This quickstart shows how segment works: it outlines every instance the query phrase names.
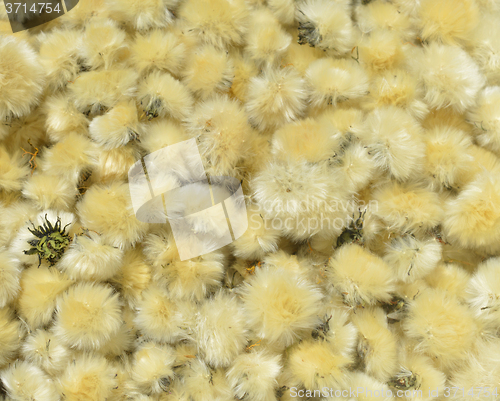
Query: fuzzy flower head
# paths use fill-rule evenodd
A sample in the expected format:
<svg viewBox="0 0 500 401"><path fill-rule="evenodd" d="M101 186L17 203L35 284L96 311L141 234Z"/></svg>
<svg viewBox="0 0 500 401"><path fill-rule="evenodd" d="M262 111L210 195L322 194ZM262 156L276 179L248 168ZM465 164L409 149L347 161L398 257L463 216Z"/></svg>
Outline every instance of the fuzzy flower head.
<svg viewBox="0 0 500 401"><path fill-rule="evenodd" d="M279 355L272 355L265 352L242 353L235 359L231 367L227 372L227 376L229 383L234 389L236 396L242 399L246 396L250 396L257 401L264 401L269 399L273 399L275 392L276 380L282 368Z"/></svg>
<svg viewBox="0 0 500 401"><path fill-rule="evenodd" d="M331 51L336 56L343 55L352 49L356 37L352 21L349 8L340 2L324 0L308 0L301 3L297 10L296 16L299 22L299 45L309 44L309 46Z"/></svg>
<svg viewBox="0 0 500 401"><path fill-rule="evenodd" d="M113 292L112 287L90 283L80 283L70 288L59 300L57 307L57 320L54 329L56 335L67 345L82 350L96 350L100 348L114 336L120 328L122 323L121 304L118 294Z"/></svg>
<svg viewBox="0 0 500 401"><path fill-rule="evenodd" d="M248 323L258 336L282 347L288 346L298 339L305 330L312 330L316 323L319 304L322 298L321 292L303 277L297 274L292 274L283 268L264 268L257 271L254 277L243 290L243 297L244 307L248 317Z"/></svg>
<svg viewBox="0 0 500 401"><path fill-rule="evenodd" d="M500 200L500 181L498 177L498 173L492 173L486 171L477 175L476 179L467 185L457 197L449 200L445 206L445 214L443 222L444 231L448 240L461 246L468 248L476 248L493 253L499 251L500 227L500 211L498 207Z"/></svg>
<svg viewBox="0 0 500 401"><path fill-rule="evenodd" d="M499 276L500 266L500 258L491 258L479 265L478 269L470 280L466 290L467 294L467 299L476 316L487 322L497 326L500 321L500 280Z"/></svg>
<svg viewBox="0 0 500 401"><path fill-rule="evenodd" d="M451 107L458 112L462 112L474 105L477 93L482 87L484 83L484 78L481 74L478 67L467 53L460 47L432 43L423 51L423 56L418 64L423 87L425 92L424 100L432 108L442 108Z"/></svg>
<svg viewBox="0 0 500 401"><path fill-rule="evenodd" d="M330 291L338 293L343 297L344 304L352 308L368 305L374 305L379 301L386 301L390 299L390 294L394 289L394 284L390 268L382 259L366 250L357 244L346 244L340 247L328 263L328 267L326 276L330 285Z"/></svg>
<svg viewBox="0 0 500 401"><path fill-rule="evenodd" d="M280 69L267 69L260 75L251 79L248 89L248 100L246 104L246 109L251 123L255 126L262 130L276 128L285 123L293 121L300 117L304 113L308 96L305 81L295 69L290 67Z"/></svg>
<svg viewBox="0 0 500 401"><path fill-rule="evenodd" d="M474 320L473 312L466 306L462 304L452 296L448 296L443 290L433 289L417 296L410 304L408 312L408 317L405 321L403 327L408 338L416 340L418 344L415 349L416 353L423 353L438 359L439 364L443 367L451 367L468 357L468 351L472 351L477 341L479 332L478 322Z"/></svg>
<svg viewBox="0 0 500 401"><path fill-rule="evenodd" d="M2 35L0 38L0 92L2 95L0 99L0 120L13 117L19 117L28 113L32 107L36 104L43 89L44 78L44 74L36 54L27 42L20 40L13 36L9 35Z"/></svg>

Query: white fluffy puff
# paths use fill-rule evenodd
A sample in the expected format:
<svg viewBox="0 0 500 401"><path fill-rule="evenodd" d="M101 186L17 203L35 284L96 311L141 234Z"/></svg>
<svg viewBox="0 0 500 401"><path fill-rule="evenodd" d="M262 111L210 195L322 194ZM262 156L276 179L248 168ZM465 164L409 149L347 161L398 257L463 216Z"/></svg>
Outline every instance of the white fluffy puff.
<svg viewBox="0 0 500 401"><path fill-rule="evenodd" d="M135 307L143 291L147 288L151 281L151 268L145 259L140 249L134 248L125 252L122 265L117 274L111 280L114 285L119 288L122 296L129 306Z"/></svg>
<svg viewBox="0 0 500 401"><path fill-rule="evenodd" d="M248 87L246 109L251 124L263 131L269 129L275 129L285 123L293 121L300 117L304 114L306 107L306 102L309 96L307 88L306 82L296 70L292 67L286 67L277 69L267 68L258 76L251 79Z"/></svg>
<svg viewBox="0 0 500 401"><path fill-rule="evenodd" d="M185 128L177 121L170 119L157 119L148 125L140 140L140 146L149 154L166 147L189 139L189 136L187 136Z"/></svg>
<svg viewBox="0 0 500 401"><path fill-rule="evenodd" d="M80 71L80 66L78 62L78 49L81 43L82 36L80 31L67 29L55 29L48 33L41 33L41 43L39 51L40 63L46 71L47 83L50 89L57 90L66 86L69 82L74 80Z"/></svg>
<svg viewBox="0 0 500 401"><path fill-rule="evenodd" d="M148 225L138 220L135 216L131 202L129 188L127 184L118 182L114 182L108 185L94 185L87 190L82 200L77 206L78 215L83 226L90 230L94 230L102 235L104 240L110 245L124 249L132 246L143 237L147 230Z"/></svg>
<svg viewBox="0 0 500 401"><path fill-rule="evenodd" d="M477 3L483 13L482 16L483 17L489 12L495 12L500 10L500 5L494 0L477 0Z"/></svg>
<svg viewBox="0 0 500 401"><path fill-rule="evenodd" d="M19 230L24 230L23 228L27 222L27 219L33 219L37 215L38 211L30 201L24 200L19 200L18 196L15 195L10 199L3 197L0 198L0 246L10 248L12 240L19 235ZM32 239L29 232L26 230L18 248L18 251L22 253L25 248L26 243L22 242L28 239Z"/></svg>
<svg viewBox="0 0 500 401"><path fill-rule="evenodd" d="M199 301L219 285L223 277L225 256L221 253L216 251L202 256L183 261L177 259L162 266L155 266L152 276L159 280L160 284L165 286L173 297L177 297L186 300L195 300Z"/></svg>
<svg viewBox="0 0 500 401"><path fill-rule="evenodd" d="M481 91L476 105L466 113L469 120L473 125L473 131L476 136L478 143L482 146L496 153L497 155L500 154L500 86L490 86Z"/></svg>
<svg viewBox="0 0 500 401"><path fill-rule="evenodd" d="M290 383L296 388L304 388L312 390L321 390L325 388L332 389L339 389L345 387L345 374L348 364L352 363L352 359L343 354L337 353L330 343L321 341L305 340L290 348L287 353L288 357L285 368L290 374Z"/></svg>
<svg viewBox="0 0 500 401"><path fill-rule="evenodd" d="M75 235L71 243L66 250L58 264L58 268L74 280L103 281L108 280L117 274L123 262L124 252L120 249L107 244L98 233L85 229L83 235Z"/></svg>
<svg viewBox="0 0 500 401"><path fill-rule="evenodd" d="M374 192L373 198L377 203L377 207L374 214L380 218L386 226L386 229L390 232L401 234L405 232L418 233L424 233L437 226L442 221L442 201L436 193L415 184L411 185L394 182L382 186Z"/></svg>
<svg viewBox="0 0 500 401"><path fill-rule="evenodd" d="M500 264L500 257L490 258L480 264L469 282L466 290L467 294L467 300L475 315L493 327L497 327L500 323L500 279L498 275Z"/></svg>
<svg viewBox="0 0 500 401"><path fill-rule="evenodd" d="M257 351L253 352L240 354L233 362L231 366L227 371L227 375L228 381L234 392L236 397L240 399L247 397L256 401L263 401L272 400L275 395L275 388L277 385L277 378L281 370L281 357L278 355L273 355L265 351Z"/></svg>
<svg viewBox="0 0 500 401"><path fill-rule="evenodd" d="M108 150L102 149L102 147L98 153L97 161L93 170L92 171L91 182L97 184L111 184L117 181L126 181L128 178L128 174L130 169L141 157L140 151L134 142L120 147Z"/></svg>
<svg viewBox="0 0 500 401"><path fill-rule="evenodd" d="M195 335L196 340L200 357L210 366L216 368L229 366L233 361L244 349L247 342L247 326L245 317L241 303L237 299L234 295L219 291L213 298L206 301L199 309L196 320Z"/></svg>
<svg viewBox="0 0 500 401"><path fill-rule="evenodd" d="M312 62L324 57L326 52L318 48L308 46L300 45L298 42L298 30L291 28L287 31L292 35L292 41L288 47L285 53L281 63L283 65L293 65L301 74L305 74L307 69Z"/></svg>
<svg viewBox="0 0 500 401"><path fill-rule="evenodd" d="M480 146L476 145L471 145L470 152L473 156L475 160L474 171L473 177L476 178L477 173L481 173L487 171L493 173L497 173L500 169L500 160L497 155L490 151Z"/></svg>
<svg viewBox="0 0 500 401"><path fill-rule="evenodd" d="M188 334L191 328L186 326L185 314L190 312L190 308L186 308L183 302L176 302L169 294L166 290L152 284L142 292L141 297L138 301L136 307L137 312L134 321L135 325L146 338L161 343L174 343L180 340L184 340L189 338Z"/></svg>
<svg viewBox="0 0 500 401"><path fill-rule="evenodd" d="M446 391L445 388L447 378L445 374L434 366L433 362L429 356L414 354L411 345L406 347L406 352L402 352L400 363L401 367L397 374L393 376L389 382L395 394L400 389L408 401L420 401L433 399L431 394L435 394L436 389L440 393ZM405 383L414 384L410 386L405 394L406 388L399 383Z"/></svg>
<svg viewBox="0 0 500 401"><path fill-rule="evenodd" d="M40 149L46 142L44 130L44 117L40 107L36 107L30 114L16 119L10 119L8 118L0 123L0 136L9 133L3 140L3 144L7 150L13 154L23 148L31 150L32 153L36 150L30 145L28 141Z"/></svg>
<svg viewBox="0 0 500 401"><path fill-rule="evenodd" d="M247 36L245 49L250 58L255 61L258 66L276 66L281 60L291 43L292 39L291 35L283 29L278 21L268 9L257 9L251 13L251 25Z"/></svg>
<svg viewBox="0 0 500 401"><path fill-rule="evenodd" d="M19 314L32 330L33 329L47 325L52 320L58 298L73 282L67 277L54 268L32 266L24 270L21 277L21 291L17 303L17 307Z"/></svg>
<svg viewBox="0 0 500 401"><path fill-rule="evenodd" d="M403 324L404 332L408 338L415 341L414 352L426 354L434 359L440 368L446 370L452 368L465 361L469 352L473 351L479 337L480 329L472 311L452 296L448 296L444 291L436 289L429 289L421 293L409 304L408 315Z"/></svg>
<svg viewBox="0 0 500 401"><path fill-rule="evenodd" d="M301 256L293 255L288 253L283 249L281 249L276 252L268 254L262 261L261 265L257 265L256 267L261 268L262 263L266 268L271 269L279 268L287 271L291 274L303 274L308 275L310 266L309 262Z"/></svg>
<svg viewBox="0 0 500 401"><path fill-rule="evenodd" d="M118 295L111 287L99 284L82 282L70 287L57 301L57 316L53 331L67 346L81 350L98 350L116 334L120 328L122 323L121 302Z"/></svg>
<svg viewBox="0 0 500 401"><path fill-rule="evenodd" d="M381 72L372 78L369 90L370 93L363 104L363 108L367 110L372 110L378 107L392 105L404 108L414 117L418 120L425 118L429 112L429 108L423 100L423 91L416 76L405 70L396 68ZM378 3L381 4L390 4L388 3Z"/></svg>
<svg viewBox="0 0 500 401"><path fill-rule="evenodd" d="M476 248L491 253L498 252L500 236L500 211L498 207L500 200L500 180L497 172L484 171L478 174L474 180L468 184L456 198L450 198L446 203L444 209L443 230L448 241L467 248Z"/></svg>
<svg viewBox="0 0 500 401"><path fill-rule="evenodd" d="M171 346L165 345L160 345L153 342L144 342L137 350L134 354L134 359L131 372L131 378L134 386L138 392L150 395L160 394L163 392L168 392L173 380L175 376L173 369L175 360L175 351Z"/></svg>
<svg viewBox="0 0 500 401"><path fill-rule="evenodd" d="M140 102L144 112L149 119L168 116L181 120L190 115L194 101L192 95L185 85L169 74L158 71L153 71L140 85L138 91L137 98Z"/></svg>
<svg viewBox="0 0 500 401"><path fill-rule="evenodd" d="M71 184L76 185L82 172L91 169L95 165L97 157L97 149L90 139L84 136L74 132L67 134L62 140L49 148L45 149L39 161L40 167L43 173L50 175L60 176L68 180Z"/></svg>
<svg viewBox="0 0 500 401"><path fill-rule="evenodd" d="M228 400L233 399L233 393L226 379L225 370L221 369L213 369L205 364L202 360L197 358L188 362L189 366L183 373L182 381L179 386L185 398L197 401Z"/></svg>
<svg viewBox="0 0 500 401"><path fill-rule="evenodd" d="M111 149L126 145L129 141L138 140L143 130L142 126L138 120L136 104L132 101L129 101L118 104L102 116L95 117L91 122L89 126L89 133L92 139L105 149Z"/></svg>
<svg viewBox="0 0 500 401"><path fill-rule="evenodd" d="M305 75L310 85L310 100L313 107L319 107L329 105L335 106L339 103L354 99L358 99L368 93L369 81L368 77L364 70L354 60L344 59L337 59L326 57L312 62L307 69Z"/></svg>
<svg viewBox="0 0 500 401"><path fill-rule="evenodd" d="M435 239L421 240L409 235L394 238L387 247L386 253L383 258L384 260L393 270L397 279L405 282L409 282L423 278L433 270L441 259L442 249L441 245Z"/></svg>
<svg viewBox="0 0 500 401"><path fill-rule="evenodd" d="M83 4L78 7L71 8L72 13L67 13L62 17L63 19L57 22L62 22L64 27L77 28L82 28L90 19L97 18L108 18L111 16L108 8L105 3L101 0L88 0Z"/></svg>
<svg viewBox="0 0 500 401"><path fill-rule="evenodd" d="M358 331L355 325L350 320L350 313L330 304L324 309L324 313L321 324L314 329L311 333L312 338L329 342L332 349L336 354L341 354L349 358L353 357L358 340Z"/></svg>
<svg viewBox="0 0 500 401"><path fill-rule="evenodd" d="M422 39L450 44L460 44L465 43L469 40L481 17L477 1L473 0L463 0L458 2L451 0L420 0L418 13L419 17L418 23L420 27Z"/></svg>
<svg viewBox="0 0 500 401"><path fill-rule="evenodd" d="M426 46L415 65L424 90L424 101L432 108L443 108L450 107L460 113L464 111L475 104L477 94L484 84L485 80L481 74L478 67L469 55L464 50L457 46L447 45L434 42Z"/></svg>
<svg viewBox="0 0 500 401"><path fill-rule="evenodd" d="M470 279L470 275L467 271L457 264L453 263L439 263L430 275L425 276L425 280L430 287L440 289L445 291L449 294L456 297L461 301L465 301L466 295L466 289Z"/></svg>
<svg viewBox="0 0 500 401"><path fill-rule="evenodd" d="M348 192L350 188L346 185L345 178L338 169L331 168L325 164L315 164L304 162L298 162L288 163L276 161L270 163L258 173L254 177L251 182L253 197L261 209L264 218L270 220L270 227L281 230L286 236L298 241L303 241L316 234L321 233L331 237L340 234L345 224L346 217L351 214L353 205Z"/></svg>
<svg viewBox="0 0 500 401"><path fill-rule="evenodd" d="M425 131L424 139L426 147L426 162L424 165L424 169L432 189L440 191L453 189L457 190L463 187L472 177L474 170L474 157L470 154L469 150L472 144L471 138L464 132L458 129L446 125L444 126L437 126L429 130Z"/></svg>
<svg viewBox="0 0 500 401"><path fill-rule="evenodd" d="M498 361L500 360L500 343L497 339L489 341L481 341L478 345L478 350L477 354L470 354L464 368L454 372L447 385L454 389L455 386L459 388L458 392L453 391L450 398L455 401L466 399L472 401L477 401L484 400L493 401L498 398L499 389L498 384L500 381L500 369Z"/></svg>
<svg viewBox="0 0 500 401"><path fill-rule="evenodd" d="M359 137L362 132L364 127L365 115L362 110L355 108L335 108L323 112L316 118L323 124L332 125L334 129L339 132L346 141L352 134L355 138Z"/></svg>
<svg viewBox="0 0 500 401"><path fill-rule="evenodd" d="M340 141L331 126L320 121L310 118L305 119L290 123L284 125L274 133L272 140L272 149L275 159L294 162L295 161L305 161L311 163L318 163L329 159L336 155L340 148Z"/></svg>
<svg viewBox="0 0 500 401"><path fill-rule="evenodd" d="M22 116L28 113L33 106L37 103L44 87L45 81L45 72L40 64L38 56L26 41L21 40L11 35L1 35L0 40L0 75L2 78L0 81L0 91L2 94L0 101L0 120L4 120Z"/></svg>
<svg viewBox="0 0 500 401"><path fill-rule="evenodd" d="M137 87L138 73L132 69L111 69L107 70L103 70L84 72L67 87L76 107L79 111L91 116L100 115L105 111L113 107L120 101L126 101L132 98L136 93Z"/></svg>
<svg viewBox="0 0 500 401"><path fill-rule="evenodd" d="M37 330L29 334L22 346L21 352L25 359L41 368L50 375L55 376L61 374L65 369L72 355L72 351L67 346L62 343L62 341L49 331L41 329L37 329Z"/></svg>
<svg viewBox="0 0 500 401"><path fill-rule="evenodd" d="M74 205L78 191L75 183L61 176L45 174L34 174L23 184L22 193L24 197L31 200L37 208L41 210L52 209L57 210L70 211Z"/></svg>
<svg viewBox="0 0 500 401"><path fill-rule="evenodd" d="M144 75L152 71L157 70L167 72L177 77L179 76L185 63L187 47L173 31L166 31L155 29L143 34L138 33L130 46L130 61L140 74Z"/></svg>
<svg viewBox="0 0 500 401"><path fill-rule="evenodd" d="M54 382L42 369L26 361L17 361L1 373L0 377L8 394L12 400L26 400L49 401L56 401L60 399L59 395Z"/></svg>
<svg viewBox="0 0 500 401"><path fill-rule="evenodd" d="M294 0L268 0L266 3L269 9L275 17L279 20L281 24L286 25L293 25L295 21L295 16L297 4ZM264 3L264 1L258 0L253 0L259 2Z"/></svg>
<svg viewBox="0 0 500 401"><path fill-rule="evenodd" d="M339 169L347 179L347 188L353 193L359 193L370 181L374 177L376 170L376 166L366 147L359 143L354 143L349 146L339 158Z"/></svg>
<svg viewBox="0 0 500 401"><path fill-rule="evenodd" d="M362 36L357 47L351 51L351 57L358 59L362 65L366 65L373 75L386 70L405 67L406 59L405 49L399 36L394 32L382 29L377 29L372 31L369 35Z"/></svg>
<svg viewBox="0 0 500 401"><path fill-rule="evenodd" d="M422 170L424 162L425 152L425 146L421 137L422 131L421 127L417 121L406 111L396 106L386 106L376 109L367 116L365 125L363 130L360 134L361 141L368 147L368 152L371 156L376 166L383 171L387 171L395 178L400 181L407 180Z"/></svg>
<svg viewBox="0 0 500 401"><path fill-rule="evenodd" d="M249 11L247 4L242 0L228 1L230 0L188 0L181 3L177 16L183 20L186 30L191 32L203 42L213 45L220 48L226 48L232 45L239 45L243 43L244 35L247 30Z"/></svg>
<svg viewBox="0 0 500 401"><path fill-rule="evenodd" d="M365 372L382 382L387 382L391 376L397 372L398 366L398 349L397 338L389 329L385 312L380 308L368 308L357 312L352 315L352 321L357 327L359 334L359 341L357 347L358 354Z"/></svg>
<svg viewBox="0 0 500 401"><path fill-rule="evenodd" d="M253 60L251 60L248 54L244 53L240 50L235 49L229 53L233 66L234 76L231 87L229 92L234 98L239 100L243 103L245 103L247 99L247 90L250 80L254 77L258 75L259 71Z"/></svg>
<svg viewBox="0 0 500 401"><path fill-rule="evenodd" d="M366 4L359 4L354 9L356 17L357 25L363 34L367 34L374 30L381 29L397 32L400 37L404 40L410 40L415 34L411 19L408 14L402 13L397 5L387 2L370 1Z"/></svg>
<svg viewBox="0 0 500 401"><path fill-rule="evenodd" d="M60 393L64 394L67 401L78 401L86 398L98 401L103 401L111 397L113 393L113 389L118 384L117 375L117 370L104 357L93 354L85 353L75 357L73 363L68 364L66 369L62 375L57 379L57 387Z"/></svg>
<svg viewBox="0 0 500 401"><path fill-rule="evenodd" d="M313 329L318 320L319 304L323 297L319 290L300 274L293 274L282 268L264 268L256 271L251 280L247 281L246 286L242 290L242 297L249 327L255 332L256 336L262 338L270 343L282 348L292 345L306 331Z"/></svg>
<svg viewBox="0 0 500 401"><path fill-rule="evenodd" d="M248 150L250 140L252 132L247 120L247 116L238 102L224 95L217 95L208 100L199 103L192 114L186 119L186 127L189 136L196 138L199 150L204 162L205 170L209 176L234 176L234 170L237 164Z"/></svg>
<svg viewBox="0 0 500 401"><path fill-rule="evenodd" d="M126 32L119 28L117 23L109 19L91 19L84 29L84 33L79 46L79 55L86 69L94 70L101 68L108 69L114 66L124 57L127 46L126 43Z"/></svg>
<svg viewBox="0 0 500 401"><path fill-rule="evenodd" d="M173 13L169 10L174 10L180 0L111 0L106 3L114 19L127 24L140 31L156 28L162 28L167 26L173 22Z"/></svg>
<svg viewBox="0 0 500 401"><path fill-rule="evenodd" d="M347 244L338 249L329 260L326 272L326 277L328 281L328 289L333 294L339 294L343 297L344 304L352 308L362 307L370 305L374 305L379 301L386 301L390 300L392 291L394 291L394 284L391 269L383 260L362 247L355 244Z"/></svg>
<svg viewBox="0 0 500 401"><path fill-rule="evenodd" d="M21 321L15 318L13 311L9 307L0 308L0 329L2 333L2 337L0 339L0 366L3 367L16 358L19 349L21 345L19 339L23 337L24 331L21 326Z"/></svg>
<svg viewBox="0 0 500 401"><path fill-rule="evenodd" d="M154 280L161 286L167 289L172 297L184 300L194 300L199 301L206 297L207 294L220 286L224 274L225 256L221 251L214 251L204 255L180 262L180 260L174 238L172 233L161 229L151 233L144 239L144 252L148 261L153 267L152 275Z"/></svg>
<svg viewBox="0 0 500 401"><path fill-rule="evenodd" d="M274 229L269 225L270 222L262 217L259 208L255 203L247 207L248 227L244 234L235 241L231 243L232 252L236 257L251 260L257 260L261 259L267 254L278 250L278 243L280 235L280 230Z"/></svg>
<svg viewBox="0 0 500 401"><path fill-rule="evenodd" d="M130 354L135 349L134 344L134 340L136 340L136 333L135 329L128 324L123 322L119 329L113 336L110 340L103 344L97 352L98 353L106 357L110 360L121 358L124 358L124 356Z"/></svg>
<svg viewBox="0 0 500 401"><path fill-rule="evenodd" d="M16 298L20 290L20 279L21 271L19 262L8 250L0 248L0 308L4 307Z"/></svg>
<svg viewBox="0 0 500 401"><path fill-rule="evenodd" d="M19 191L22 187L24 179L28 176L29 170L28 166L22 160L20 152L16 151L12 155L4 146L0 145L0 188L4 191L8 192L15 191Z"/></svg>
<svg viewBox="0 0 500 401"><path fill-rule="evenodd" d="M185 67L182 73L184 82L189 90L196 96L201 99L206 99L215 93L227 93L232 84L232 80L234 76L232 63L226 51L218 49L209 45L204 45L194 49L186 61Z"/></svg>
<svg viewBox="0 0 500 401"><path fill-rule="evenodd" d="M50 97L46 98L42 106L46 115L45 126L48 136L52 142L56 142L61 141L69 132L77 132L86 133L88 128L89 123L87 119L75 106L66 93L56 94Z"/></svg>
<svg viewBox="0 0 500 401"><path fill-rule="evenodd" d="M343 55L351 51L354 45L356 38L356 33L350 15L351 9L341 2L324 0L307 0L297 6L296 18L299 23L299 44L305 44L325 50L336 56Z"/></svg>
<svg viewBox="0 0 500 401"><path fill-rule="evenodd" d="M498 23L498 18L497 13L483 13L481 16L481 22L474 30L470 38L471 43L468 47L468 51L476 62L487 79L489 85L500 85L500 42L496 40L500 32L500 26Z"/></svg>

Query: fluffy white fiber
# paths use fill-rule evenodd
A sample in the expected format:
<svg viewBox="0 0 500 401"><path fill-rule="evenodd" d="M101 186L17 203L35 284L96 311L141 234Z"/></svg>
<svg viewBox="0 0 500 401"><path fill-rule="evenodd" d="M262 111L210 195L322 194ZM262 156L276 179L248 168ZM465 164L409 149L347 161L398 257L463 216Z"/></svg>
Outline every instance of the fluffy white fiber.
<svg viewBox="0 0 500 401"><path fill-rule="evenodd" d="M294 343L305 330L312 329L317 321L318 303L322 298L321 292L299 274L291 274L283 275L284 271L278 268L265 268L258 271L253 279L249 281L243 290L243 299L247 321L258 337L284 348Z"/></svg>
<svg viewBox="0 0 500 401"><path fill-rule="evenodd" d="M281 401L304 400L366 401L497 400L500 375L500 4L499 0L80 0L67 14L26 30L26 12L8 13L10 3L0 1L0 401Z"/></svg>

